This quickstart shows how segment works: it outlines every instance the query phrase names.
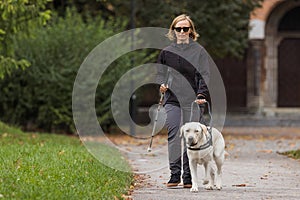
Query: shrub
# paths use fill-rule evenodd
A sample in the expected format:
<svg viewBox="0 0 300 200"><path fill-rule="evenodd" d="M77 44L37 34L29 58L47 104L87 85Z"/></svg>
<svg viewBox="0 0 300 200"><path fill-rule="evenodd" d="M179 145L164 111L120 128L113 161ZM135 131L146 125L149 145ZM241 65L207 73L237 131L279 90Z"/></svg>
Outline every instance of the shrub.
<svg viewBox="0 0 300 200"><path fill-rule="evenodd" d="M104 21L103 19L95 17L91 18L87 17L83 21L82 16L74 11L68 9L65 18L54 16L49 24L43 28L30 28L30 35L33 37L28 37L26 33L21 33L15 39L15 45L16 55L29 61L32 65L24 71L20 70L15 72L10 76L0 81L0 86L2 91L0 97L0 119L8 123L20 125L27 130L32 130L41 129L44 131L57 132L61 131L66 132L73 132L74 128L72 114L72 90L77 71L84 59L93 48L102 41L118 31L122 30L124 26L122 22L117 20ZM107 111L107 109L102 106L106 99L98 99L102 104L98 104L102 107L96 110ZM109 74L107 74L108 82L113 80L113 78L109 78ZM110 92L108 88L108 91L98 91L106 93Z"/></svg>

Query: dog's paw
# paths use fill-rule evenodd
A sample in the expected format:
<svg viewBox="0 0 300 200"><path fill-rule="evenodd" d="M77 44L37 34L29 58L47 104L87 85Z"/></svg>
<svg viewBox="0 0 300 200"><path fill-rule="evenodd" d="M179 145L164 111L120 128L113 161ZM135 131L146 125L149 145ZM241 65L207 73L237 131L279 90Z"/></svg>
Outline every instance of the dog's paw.
<svg viewBox="0 0 300 200"><path fill-rule="evenodd" d="M222 188L222 186L218 185L216 185L216 189L219 190L223 189Z"/></svg>
<svg viewBox="0 0 300 200"><path fill-rule="evenodd" d="M205 189L208 190L213 190L213 186L209 184L205 186Z"/></svg>
<svg viewBox="0 0 300 200"><path fill-rule="evenodd" d="M190 193L191 192L197 193L198 191L198 187L193 187L190 189Z"/></svg>
<svg viewBox="0 0 300 200"><path fill-rule="evenodd" d="M217 178L216 184L216 188L219 190L223 189L222 188L222 182L220 178L218 180Z"/></svg>

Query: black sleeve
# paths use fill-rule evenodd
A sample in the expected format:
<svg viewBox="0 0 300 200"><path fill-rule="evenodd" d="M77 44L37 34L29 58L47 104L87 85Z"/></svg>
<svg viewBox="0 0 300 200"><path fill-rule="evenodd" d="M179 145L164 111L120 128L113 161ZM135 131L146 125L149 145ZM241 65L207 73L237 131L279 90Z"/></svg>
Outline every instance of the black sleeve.
<svg viewBox="0 0 300 200"><path fill-rule="evenodd" d="M196 76L198 81L198 88L197 95L201 94L202 95L207 98L209 94L208 87L210 75L210 59L211 59L209 55L204 48L202 49L201 50L200 55L199 68L197 74L196 72Z"/></svg>
<svg viewBox="0 0 300 200"><path fill-rule="evenodd" d="M157 65L157 69L156 82L160 85L164 83L165 82L165 78L167 73L167 68L165 67L163 67L159 65ZM158 57L157 62L159 64L165 64L164 53L164 51L161 51Z"/></svg>

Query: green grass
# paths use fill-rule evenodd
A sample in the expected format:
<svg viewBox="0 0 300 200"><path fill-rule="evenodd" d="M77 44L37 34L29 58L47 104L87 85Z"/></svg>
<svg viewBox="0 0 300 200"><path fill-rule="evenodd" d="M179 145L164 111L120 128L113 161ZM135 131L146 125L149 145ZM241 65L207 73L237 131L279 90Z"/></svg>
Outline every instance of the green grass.
<svg viewBox="0 0 300 200"><path fill-rule="evenodd" d="M7 199L113 199L116 197L121 199L122 194L126 193L133 179L131 173L127 173L115 170L105 166L88 153L87 149L80 143L79 138L52 134L24 133L18 129L9 127L0 122L0 195ZM111 151L108 146L101 149ZM128 164L124 161L123 166Z"/></svg>
<svg viewBox="0 0 300 200"><path fill-rule="evenodd" d="M296 150L294 150L281 153L279 154L285 155L292 158L296 159L300 159L300 149Z"/></svg>

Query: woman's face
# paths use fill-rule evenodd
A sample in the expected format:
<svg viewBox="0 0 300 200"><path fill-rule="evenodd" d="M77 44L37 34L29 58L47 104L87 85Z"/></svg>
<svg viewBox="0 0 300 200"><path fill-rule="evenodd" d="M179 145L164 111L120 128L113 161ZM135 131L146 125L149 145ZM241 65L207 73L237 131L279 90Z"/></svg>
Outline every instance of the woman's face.
<svg viewBox="0 0 300 200"><path fill-rule="evenodd" d="M191 26L188 20L181 20L183 21L179 21L174 27L174 31L177 39L177 43L188 43L189 41L189 35L191 32L191 28L190 28Z"/></svg>

